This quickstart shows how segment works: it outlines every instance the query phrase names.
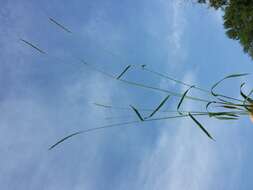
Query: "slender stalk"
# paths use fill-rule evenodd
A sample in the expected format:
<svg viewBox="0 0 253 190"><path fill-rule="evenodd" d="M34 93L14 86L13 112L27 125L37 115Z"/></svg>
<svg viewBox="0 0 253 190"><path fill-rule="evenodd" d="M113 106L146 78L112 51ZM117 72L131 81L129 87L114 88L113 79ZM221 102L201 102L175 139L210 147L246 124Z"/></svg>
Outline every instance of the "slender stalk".
<svg viewBox="0 0 253 190"><path fill-rule="evenodd" d="M191 87L198 90L206 93L210 95L212 95L211 91L209 90L204 89L199 87L195 85L189 84L179 80L173 78L163 74L159 72L153 71L155 70L148 69L145 67L144 66L143 70L151 73L161 77L167 79L171 81L173 81L179 84L189 87ZM223 95L221 95L221 97L233 100L240 102L242 102L244 101L236 98L235 98Z"/></svg>
<svg viewBox="0 0 253 190"><path fill-rule="evenodd" d="M135 82L130 81L123 79L119 79L116 77L102 70L101 70L94 66L81 59L77 59L76 61L78 61L84 65L91 70L95 71L105 76L115 80L120 81L125 84L127 84L133 86L140 87L146 89L155 91L162 92L169 94L173 96L180 97L182 97L182 94L174 92L164 89L147 85ZM207 103L211 101L209 100L208 100L200 98L189 96L185 96L185 98L190 99L196 101L205 102ZM65 60L55 56L48 53L46 55L52 58L52 57L61 62Z"/></svg>
<svg viewBox="0 0 253 190"><path fill-rule="evenodd" d="M108 105L96 103L94 103L94 105L107 109L122 110L132 110L128 107L123 107ZM177 111L171 110L159 110L158 113L178 113ZM138 110L146 112L154 111L154 109L148 108L138 108ZM194 111L180 111L182 112L189 113L187 112L196 113L202 113L204 112Z"/></svg>
<svg viewBox="0 0 253 190"><path fill-rule="evenodd" d="M149 69L148 69L145 67L137 65L132 65L131 63L131 65L136 67L139 68L141 67L141 69L157 76L159 76L166 79L177 83L188 87L194 86L193 88L206 93L210 95L212 95L210 90L207 90L199 87L195 85L189 84L174 78L168 76L159 72ZM67 33L73 33L71 34L77 35L77 33L74 33L71 31L65 26L61 24L57 21L51 17L49 17L50 22L54 23L55 24L59 27L65 31L69 32ZM122 58L121 56L123 56L120 54L116 54L116 53L111 51L104 47L100 46L100 48L111 55L116 56ZM223 95L221 95L222 97L230 99L241 102L243 102L244 101L235 98ZM119 76L118 78L120 78Z"/></svg>
<svg viewBox="0 0 253 190"><path fill-rule="evenodd" d="M140 120L131 121L118 123L114 124L106 125L99 127L93 128L89 128L85 130L81 130L73 133L61 139L51 146L50 146L49 150L51 150L60 144L69 139L73 137L81 134L88 133L93 131L97 131L110 128L122 127L123 126L133 127L134 126L130 124L138 124L148 122L164 120L172 119L181 118L189 117L189 114L181 114L183 115L172 116L162 117L147 119L142 121ZM190 114L193 116L205 116L209 114L207 113L201 113L197 114Z"/></svg>

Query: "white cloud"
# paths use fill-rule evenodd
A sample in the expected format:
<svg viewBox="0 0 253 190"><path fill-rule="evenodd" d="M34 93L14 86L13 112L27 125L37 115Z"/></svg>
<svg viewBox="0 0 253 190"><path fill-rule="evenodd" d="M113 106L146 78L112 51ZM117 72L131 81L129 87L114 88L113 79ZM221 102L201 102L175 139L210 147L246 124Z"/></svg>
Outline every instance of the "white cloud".
<svg viewBox="0 0 253 190"><path fill-rule="evenodd" d="M171 27L171 34L170 32L168 37L170 45L170 46L169 50L173 52L173 54L178 56L182 56L184 55L183 48L183 44L182 40L184 33L184 32L186 25L186 21L185 16L186 18L185 9L185 8L179 0L174 0L170 2L171 7L169 11L173 12L169 15L172 17L167 19L169 19L169 23L168 23Z"/></svg>

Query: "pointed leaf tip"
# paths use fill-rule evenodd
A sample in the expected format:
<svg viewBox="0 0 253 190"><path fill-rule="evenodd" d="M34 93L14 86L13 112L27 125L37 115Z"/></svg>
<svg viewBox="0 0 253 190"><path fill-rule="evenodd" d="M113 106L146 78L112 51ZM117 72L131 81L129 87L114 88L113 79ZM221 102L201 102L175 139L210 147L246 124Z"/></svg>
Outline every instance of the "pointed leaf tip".
<svg viewBox="0 0 253 190"><path fill-rule="evenodd" d="M169 95L165 97L162 101L157 107L147 118L150 118L151 117L163 106L170 96L171 95Z"/></svg>
<svg viewBox="0 0 253 190"><path fill-rule="evenodd" d="M201 130L211 139L215 141L214 139L209 133L202 125L190 112L189 114L190 118L194 121Z"/></svg>
<svg viewBox="0 0 253 190"><path fill-rule="evenodd" d="M196 87L193 85L189 87L183 94L181 98L177 107L177 112L178 110L179 114L183 114L179 111L179 109L182 103L190 89Z"/></svg>
<svg viewBox="0 0 253 190"><path fill-rule="evenodd" d="M131 65L129 65L121 72L123 73L119 73L121 74L116 78L119 79L126 73L129 68L130 70Z"/></svg>
<svg viewBox="0 0 253 190"><path fill-rule="evenodd" d="M134 106L130 105L130 106L134 111L138 117L141 121L145 121L144 120L140 113L139 112Z"/></svg>

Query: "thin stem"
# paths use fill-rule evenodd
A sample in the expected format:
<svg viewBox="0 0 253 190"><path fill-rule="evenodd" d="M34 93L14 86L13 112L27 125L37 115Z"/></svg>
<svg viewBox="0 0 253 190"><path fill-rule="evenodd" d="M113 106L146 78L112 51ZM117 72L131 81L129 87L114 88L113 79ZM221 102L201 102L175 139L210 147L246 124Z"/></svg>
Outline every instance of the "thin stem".
<svg viewBox="0 0 253 190"><path fill-rule="evenodd" d="M49 150L53 149L54 148L68 139L81 134L88 133L93 131L97 131L105 129L112 128L120 127L129 125L131 125L127 127L132 127L134 126L130 124L136 124L148 122L164 120L172 119L181 118L189 117L189 114L181 114L183 115L174 116L162 117L149 119L142 121L138 120L132 121L124 122L113 124L101 126L102 127L90 128L85 130L81 130L73 133L61 139L49 148ZM191 114L194 116L205 116L209 114L210 113L202 113L198 114Z"/></svg>
<svg viewBox="0 0 253 190"><path fill-rule="evenodd" d="M212 96L212 95L211 91L203 88L198 87L198 86L187 83L184 82L174 78L168 76L162 73L149 69L148 68L137 65L133 65L137 68L148 72L155 75L166 79L177 83L188 87L191 87L198 90L206 93ZM237 101L242 102L244 101L236 98L235 98L223 95L220 95L221 97Z"/></svg>
<svg viewBox="0 0 253 190"><path fill-rule="evenodd" d="M123 107L108 105L105 104L93 103L97 106L107 109L122 110L131 110L131 108L127 107ZM178 113L178 111L170 110L160 110L156 112L160 113ZM148 108L138 108L138 110L146 112L154 111L154 109ZM201 113L203 112L191 111L180 111L182 112L189 113L187 112L196 113Z"/></svg>
<svg viewBox="0 0 253 190"><path fill-rule="evenodd" d="M188 84L184 82L173 78L158 72L148 69L144 67L142 67L143 70L161 77L175 82L182 85L190 87L194 85L191 84ZM68 33L71 33L78 37L79 36L78 33L70 31L67 27L61 24L53 18L49 17L50 22L54 23L54 24L62 29ZM121 54L116 54L108 49L101 46L99 47L105 51L105 52L110 53L110 55L116 56L120 57ZM212 95L211 91L198 87L195 84L193 88L194 88L201 91L210 94L208 95ZM238 99L231 97L223 95L220 95L221 97L229 99L236 101L243 102L243 100ZM132 85L137 85L135 84L137 83L133 84L133 83L129 81L126 81L124 82L129 84L132 83ZM147 87L154 90L158 90L158 89ZM179 95L174 93L175 96L177 96ZM169 93L173 95L173 93L169 92ZM199 99L198 101L204 101ZM143 84L142 87L144 87ZM195 100L197 100L196 97ZM193 98L188 98L191 99ZM140 86L139 84L138 86Z"/></svg>
<svg viewBox="0 0 253 190"><path fill-rule="evenodd" d="M101 70L94 66L81 59L75 59L75 61L77 61L81 63L91 70L95 71L107 77L117 81L120 81L125 84L133 86L140 87L146 89L155 91L162 92L169 94L173 96L180 97L182 97L182 94L174 92L164 89L147 85L135 82L130 81L123 79L117 79L117 77L113 76L113 75L106 72L102 70ZM191 96L185 96L185 98L190 99L196 101L203 102L207 103L211 101L212 100L208 100ZM65 62L64 59L58 57L47 53L46 55L57 60L61 62Z"/></svg>

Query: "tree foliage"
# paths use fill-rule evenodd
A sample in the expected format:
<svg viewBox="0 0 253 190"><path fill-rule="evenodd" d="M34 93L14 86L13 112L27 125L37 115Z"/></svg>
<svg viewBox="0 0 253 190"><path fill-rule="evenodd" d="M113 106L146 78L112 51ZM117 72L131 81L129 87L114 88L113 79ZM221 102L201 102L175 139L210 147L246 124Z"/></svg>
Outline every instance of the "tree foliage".
<svg viewBox="0 0 253 190"><path fill-rule="evenodd" d="M249 54L253 60L253 0L208 0L210 1L204 0L198 0L198 3L204 3L216 9L220 9L224 11L224 17L223 15L224 23L224 28L225 26L227 36L232 39L237 40L238 40L243 47L244 52Z"/></svg>

